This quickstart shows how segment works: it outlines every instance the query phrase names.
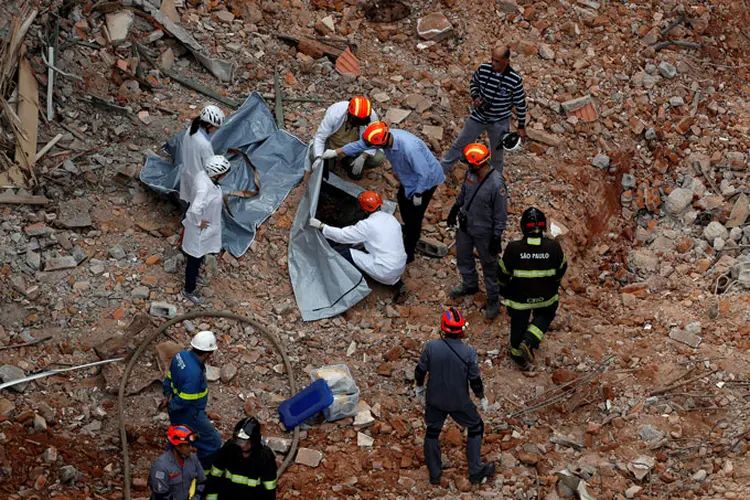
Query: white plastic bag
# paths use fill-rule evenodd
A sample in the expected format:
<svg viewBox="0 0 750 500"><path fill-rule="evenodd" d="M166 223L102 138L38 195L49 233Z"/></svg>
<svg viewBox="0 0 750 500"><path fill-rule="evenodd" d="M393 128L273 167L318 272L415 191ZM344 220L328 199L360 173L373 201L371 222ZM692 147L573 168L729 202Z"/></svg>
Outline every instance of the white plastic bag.
<svg viewBox="0 0 750 500"><path fill-rule="evenodd" d="M324 379L330 388L334 395L334 401L330 406L323 410L324 419L329 422L356 415L357 413L360 392L349 370L347 365L340 364L338 365L329 365L310 372L312 380L314 381L320 378Z"/></svg>

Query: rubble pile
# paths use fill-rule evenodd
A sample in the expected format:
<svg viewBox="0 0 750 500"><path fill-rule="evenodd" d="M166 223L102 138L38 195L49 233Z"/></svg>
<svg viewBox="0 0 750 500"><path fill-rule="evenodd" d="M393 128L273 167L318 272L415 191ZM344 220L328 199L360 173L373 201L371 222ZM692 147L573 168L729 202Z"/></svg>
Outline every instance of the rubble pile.
<svg viewBox="0 0 750 500"><path fill-rule="evenodd" d="M0 127L0 348L0 378L4 383L53 368L130 355L137 344L166 319L194 309L179 298L185 262L178 246L181 211L136 180L144 158L187 124L206 101L232 112L252 90L263 94L272 109L279 99L285 128L305 141L310 139L329 104L360 93L370 97L379 116L422 137L438 157L450 146L468 113L470 75L498 40L511 45L511 64L523 77L529 105L528 142L505 160L510 213L506 241L518 236L517 216L532 203L551 216L570 261L559 312L530 376L519 373L507 356L507 319L484 323L482 294L458 303L471 323L468 342L476 347L492 411L485 413L484 459L499 462L499 474L480 487L468 483L461 428L449 423L442 434L445 470L441 487L430 486L423 459L424 422L409 385L423 343L435 336L435 326L457 274L453 255L438 260L419 256L405 276L411 294L405 305L390 304L391 291L374 284L373 294L341 316L313 323L300 322L286 268L287 235L302 191L298 187L260 229L250 251L238 260L226 253L206 260L210 308L248 315L269 326L286 347L300 388L310 382L309 371L326 364L347 363L361 392L357 416L303 427L299 453L279 482L280 498L348 496L375 498L475 495L526 498L614 497L745 498L750 494L747 387L750 367L750 190L748 11L743 1L714 2L474 1L234 0L230 1L124 0L120 2L44 2L35 6L16 0L0 16L0 37L27 26L10 67L0 66L0 97L37 138L19 136L4 110ZM122 498L116 394L125 364L112 365L57 375L4 389L0 395L0 490L5 498ZM177 324L146 353L132 375L125 410L135 493L145 498L149 463L162 451L168 416L157 410L165 361L200 328L218 332L220 349L211 361L209 412L225 439L240 416L258 415L271 447L282 457L290 445L275 408L289 396L283 363L255 332L223 319ZM447 244L455 237L444 221L465 171L459 164L436 194L426 216L424 236ZM396 178L389 169L366 172L361 184L395 200ZM38 106L28 112L25 81L38 83Z"/></svg>

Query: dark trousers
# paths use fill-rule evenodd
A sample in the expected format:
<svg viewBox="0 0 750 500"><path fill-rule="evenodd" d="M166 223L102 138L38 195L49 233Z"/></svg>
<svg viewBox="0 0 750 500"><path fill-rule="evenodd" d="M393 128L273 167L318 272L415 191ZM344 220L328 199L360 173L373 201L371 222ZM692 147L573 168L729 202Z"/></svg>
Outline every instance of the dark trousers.
<svg viewBox="0 0 750 500"><path fill-rule="evenodd" d="M527 310L518 310L508 307L507 310L510 320L511 346L510 351L512 356L520 358L522 353L519 348L520 344L525 341L528 346L536 350L555 317L558 306L556 303L550 306L542 308Z"/></svg>
<svg viewBox="0 0 750 500"><path fill-rule="evenodd" d="M185 274L185 291L188 293L193 293L196 288L196 281L198 277L200 268L204 258L203 257L197 258L186 254L187 260Z"/></svg>
<svg viewBox="0 0 750 500"><path fill-rule="evenodd" d="M351 252L351 246L334 242L329 241L332 248L343 257L351 264L359 269L356 265L353 259Z"/></svg>
<svg viewBox="0 0 750 500"><path fill-rule="evenodd" d="M473 234L459 229L456 234L456 252L457 266L462 278L463 284L469 288L478 288L478 277L474 254L475 247L479 255L484 277L488 304L497 303L499 296L499 288L497 283L498 261L498 254L492 254L489 249L493 235L491 231L481 234Z"/></svg>
<svg viewBox="0 0 750 500"><path fill-rule="evenodd" d="M481 460L481 444L484 426L483 422L474 404L469 402L463 409L452 411L445 411L430 405L425 405L425 413L426 435L424 442L424 454L430 477L437 478L441 476L442 463L439 437L445 420L448 415L460 426L467 428L468 436L466 447L466 452L469 475L473 476L479 474L483 468L483 464Z"/></svg>
<svg viewBox="0 0 750 500"><path fill-rule="evenodd" d="M412 200L406 197L404 186L400 184L397 196L397 200L403 223L403 235L406 254L408 263L413 261L416 247L421 235L423 218L432 197L436 189L436 186L422 193L422 202L420 206L414 206Z"/></svg>

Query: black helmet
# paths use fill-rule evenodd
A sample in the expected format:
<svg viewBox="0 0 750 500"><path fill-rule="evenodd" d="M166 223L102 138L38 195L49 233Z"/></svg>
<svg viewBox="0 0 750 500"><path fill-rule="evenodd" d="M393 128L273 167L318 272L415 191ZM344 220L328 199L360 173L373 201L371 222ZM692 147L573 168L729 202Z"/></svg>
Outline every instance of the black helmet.
<svg viewBox="0 0 750 500"><path fill-rule="evenodd" d="M254 417L246 417L238 422L235 426L233 436L234 440L239 442L250 441L253 446L257 446L261 441L261 423Z"/></svg>
<svg viewBox="0 0 750 500"><path fill-rule="evenodd" d="M502 147L505 152L511 152L519 150L521 147L522 141L520 136L515 132L511 132L504 135L502 139ZM500 145L496 149L500 150Z"/></svg>
<svg viewBox="0 0 750 500"><path fill-rule="evenodd" d="M525 236L540 236L546 228L546 217L542 211L535 207L529 207L523 212L521 219L521 230Z"/></svg>

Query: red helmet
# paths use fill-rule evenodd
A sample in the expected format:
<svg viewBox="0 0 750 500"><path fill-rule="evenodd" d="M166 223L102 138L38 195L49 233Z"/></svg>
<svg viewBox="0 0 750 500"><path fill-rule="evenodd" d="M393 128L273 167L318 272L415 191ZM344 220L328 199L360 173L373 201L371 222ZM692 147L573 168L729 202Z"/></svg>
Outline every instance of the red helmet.
<svg viewBox="0 0 750 500"><path fill-rule="evenodd" d="M361 209L367 213L371 213L377 210L383 204L381 196L377 192L373 191L364 191L359 195L358 199Z"/></svg>
<svg viewBox="0 0 750 500"><path fill-rule="evenodd" d="M193 443L196 439L196 434L189 427L182 425L174 425L169 427L168 432L168 440L172 445L177 446L181 444L188 443Z"/></svg>
<svg viewBox="0 0 750 500"><path fill-rule="evenodd" d="M478 143L473 143L468 145L464 148L463 153L466 163L475 166L481 167L489 161L491 156L489 150L485 145Z"/></svg>
<svg viewBox="0 0 750 500"><path fill-rule="evenodd" d="M390 133L388 125L385 122L379 121L370 124L365 130L363 136L364 142L369 145L381 146L387 144Z"/></svg>
<svg viewBox="0 0 750 500"><path fill-rule="evenodd" d="M457 336L463 335L467 327L467 323L461 313L456 308L451 308L444 312L441 318L441 330L447 334Z"/></svg>
<svg viewBox="0 0 750 500"><path fill-rule="evenodd" d="M348 113L355 118L362 119L369 119L371 115L372 111L372 106L371 101L367 98L363 96L355 96L349 101L348 108Z"/></svg>

